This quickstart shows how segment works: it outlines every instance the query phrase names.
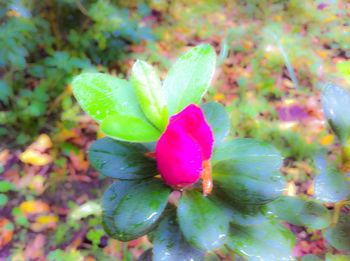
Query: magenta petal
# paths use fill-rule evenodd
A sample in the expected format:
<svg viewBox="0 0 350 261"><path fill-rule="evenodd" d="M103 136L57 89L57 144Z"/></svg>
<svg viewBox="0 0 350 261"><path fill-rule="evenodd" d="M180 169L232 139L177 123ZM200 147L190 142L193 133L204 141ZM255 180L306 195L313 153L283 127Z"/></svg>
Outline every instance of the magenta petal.
<svg viewBox="0 0 350 261"><path fill-rule="evenodd" d="M179 187L183 187L194 183L198 181L200 177L202 169L203 161L207 160L211 157L213 145L213 135L211 130L204 117L203 113L200 108L195 105L190 105L178 114L171 117L169 124L156 145L156 157L158 169L162 177L168 185Z"/></svg>

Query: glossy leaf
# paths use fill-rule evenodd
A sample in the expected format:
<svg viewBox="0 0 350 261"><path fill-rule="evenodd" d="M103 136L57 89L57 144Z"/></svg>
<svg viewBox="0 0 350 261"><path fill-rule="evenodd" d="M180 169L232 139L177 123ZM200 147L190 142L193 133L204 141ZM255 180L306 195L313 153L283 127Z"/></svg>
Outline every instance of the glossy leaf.
<svg viewBox="0 0 350 261"><path fill-rule="evenodd" d="M344 89L334 84L330 83L323 88L322 93L321 99L324 112L327 119L331 127L336 134L338 136L342 143L345 143L350 136L350 113L349 109L350 101L350 93Z"/></svg>
<svg viewBox="0 0 350 261"><path fill-rule="evenodd" d="M155 141L159 138L161 134L158 129L157 129L147 121L141 119L130 115L120 114L114 114L106 117L102 122L101 127L101 131L108 136L119 140L133 142L150 142Z"/></svg>
<svg viewBox="0 0 350 261"><path fill-rule="evenodd" d="M199 104L203 95L206 93L214 74L216 62L216 54L214 49L208 44L203 44L195 47L181 56L180 57L171 68L164 82L163 86L167 101L170 115L178 113L188 105L192 103Z"/></svg>
<svg viewBox="0 0 350 261"><path fill-rule="evenodd" d="M166 100L161 87L161 82L154 68L146 62L138 60L134 65L132 69L132 79L134 88L140 105L149 121L153 123L160 131L164 130L167 124L168 120L168 111L166 103Z"/></svg>
<svg viewBox="0 0 350 261"><path fill-rule="evenodd" d="M279 171L282 163L282 158L279 152L271 145L251 139L236 139L236 140L224 142L214 150L213 160L213 175L214 185L222 191L229 200L241 204L265 204L277 198L283 191L285 187L285 182L284 178Z"/></svg>
<svg viewBox="0 0 350 261"><path fill-rule="evenodd" d="M229 141L224 142L214 150L212 161L214 164L220 161L226 160L230 160L235 162L236 168L241 172L247 173L252 175L257 172L269 172L272 170L278 170L282 166L283 160L281 155L279 151L274 147L271 144L253 139L244 138L240 138Z"/></svg>
<svg viewBox="0 0 350 261"><path fill-rule="evenodd" d="M166 187L162 181L154 179L140 184L131 183L110 189L107 196L105 197L114 203L104 203L108 210L104 210L104 215L108 217L104 219L105 227L110 236L122 241L127 241L135 239L146 234L155 228L167 204L168 197L170 193L170 188Z"/></svg>
<svg viewBox="0 0 350 261"><path fill-rule="evenodd" d="M276 223L268 222L260 225L247 227L237 226L232 226L231 228L229 237L226 244L233 250L239 253L249 261L272 260L294 260L292 256L292 252L295 241L294 235L287 229L281 225Z"/></svg>
<svg viewBox="0 0 350 261"><path fill-rule="evenodd" d="M330 227L324 231L324 236L330 245L331 245L339 250L346 251L350 251L350 218L349 214L342 213L341 215L340 213L339 219L335 227Z"/></svg>
<svg viewBox="0 0 350 261"><path fill-rule="evenodd" d="M314 201L293 197L283 196L269 204L269 210L274 214L280 219L288 222L295 225L300 226L305 226L309 228L316 229L322 229L330 225L331 218L330 214L327 208L320 204Z"/></svg>
<svg viewBox="0 0 350 261"><path fill-rule="evenodd" d="M117 233L114 223L113 213L123 197L129 192L127 191L132 191L135 186L141 182L139 181L119 181L112 184L104 193L102 199L102 208L103 212L102 217L102 222L104 229L108 235L114 237Z"/></svg>
<svg viewBox="0 0 350 261"><path fill-rule="evenodd" d="M123 179L141 179L157 175L156 162L149 158L145 157L145 155L148 151L143 145L118 141L108 138L103 138L94 142L89 149L89 160L92 166L102 175L114 178Z"/></svg>
<svg viewBox="0 0 350 261"><path fill-rule="evenodd" d="M219 144L224 138L228 135L230 127L230 120L228 115L224 106L218 103L212 102L208 102L201 106L205 116L206 120L210 126L213 132L214 136L215 145Z"/></svg>
<svg viewBox="0 0 350 261"><path fill-rule="evenodd" d="M97 121L100 122L108 115L116 113L130 115L141 119L145 118L139 105L135 94L131 84L125 80L106 74L98 73L83 73L76 77L75 77L72 83L73 92L80 105L84 111Z"/></svg>
<svg viewBox="0 0 350 261"><path fill-rule="evenodd" d="M156 261L160 260L165 261L173 261L178 260L189 261L204 260L204 252L198 250L194 248L187 242L182 233L177 223L175 215L169 215L161 221L156 232L155 232L153 244L153 260Z"/></svg>
<svg viewBox="0 0 350 261"><path fill-rule="evenodd" d="M181 198L177 211L180 228L185 237L190 244L197 248L208 251L218 248L224 244L228 229L228 220L221 209L211 200L197 191L191 190L193 191L186 191Z"/></svg>
<svg viewBox="0 0 350 261"><path fill-rule="evenodd" d="M350 192L350 183L347 181L346 176L339 172L334 166L329 166L325 168L318 168L320 172L315 178L314 185L314 197L319 200L326 202L332 202L334 203L345 199L349 196Z"/></svg>

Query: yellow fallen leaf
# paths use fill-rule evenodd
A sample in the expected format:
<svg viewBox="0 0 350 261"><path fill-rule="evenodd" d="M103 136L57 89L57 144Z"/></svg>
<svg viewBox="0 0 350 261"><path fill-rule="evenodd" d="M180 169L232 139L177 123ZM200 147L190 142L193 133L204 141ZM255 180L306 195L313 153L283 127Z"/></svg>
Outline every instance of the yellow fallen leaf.
<svg viewBox="0 0 350 261"><path fill-rule="evenodd" d="M41 134L38 138L35 143L34 142L36 148L41 150L45 150L51 148L53 144L52 143L52 142L50 138L47 134Z"/></svg>
<svg viewBox="0 0 350 261"><path fill-rule="evenodd" d="M321 138L320 143L322 145L326 146L332 144L334 139L334 136L330 134L327 135Z"/></svg>
<svg viewBox="0 0 350 261"><path fill-rule="evenodd" d="M291 182L288 182L287 186L286 195L291 196L295 196L296 194L296 186L294 182L293 181L289 181Z"/></svg>
<svg viewBox="0 0 350 261"><path fill-rule="evenodd" d="M19 158L23 163L30 164L37 166L43 166L48 164L52 162L52 158L51 156L47 154L43 154L37 151L31 149L27 149L27 150L20 154Z"/></svg>
<svg viewBox="0 0 350 261"><path fill-rule="evenodd" d="M45 225L55 223L59 221L58 216L54 215L45 215L41 216L38 216L36 219L36 221L37 223Z"/></svg>
<svg viewBox="0 0 350 261"><path fill-rule="evenodd" d="M213 99L218 102L221 101L223 101L225 98L224 94L219 92L218 92L214 95Z"/></svg>
<svg viewBox="0 0 350 261"><path fill-rule="evenodd" d="M307 194L311 196L314 194L314 184L313 183L308 187L307 192Z"/></svg>
<svg viewBox="0 0 350 261"><path fill-rule="evenodd" d="M47 203L44 202L39 200L28 200L30 201L25 201L21 203L19 207L21 211L22 211L24 215L28 215L39 214L47 213L51 210L50 209Z"/></svg>

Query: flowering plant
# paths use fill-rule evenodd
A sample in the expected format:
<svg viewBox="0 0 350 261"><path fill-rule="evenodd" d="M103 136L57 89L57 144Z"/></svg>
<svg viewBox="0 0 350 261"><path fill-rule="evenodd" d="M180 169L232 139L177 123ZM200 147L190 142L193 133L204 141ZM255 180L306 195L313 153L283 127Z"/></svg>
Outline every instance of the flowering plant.
<svg viewBox="0 0 350 261"><path fill-rule="evenodd" d="M107 137L98 140L91 145L89 152L90 162L101 174L118 180L107 189L102 200L104 229L110 236L123 241L129 241L147 234L154 247L145 254L152 256L154 260L202 260L206 252L225 247L250 260L291 260L295 239L292 233L281 224L281 219L291 220L284 207L289 204L293 209L298 225L321 229L329 224L330 216L325 207L310 199L290 198L282 195L285 188L285 180L279 170L283 160L279 152L272 145L253 139L239 138L233 139L229 137L230 121L225 107L218 103L210 102L200 105L213 77L216 64L216 53L210 45L205 44L194 47L178 59L162 83L153 67L144 61L137 61L133 66L130 81L99 73L83 73L73 80L73 91L82 108L101 125L101 130Z"/></svg>

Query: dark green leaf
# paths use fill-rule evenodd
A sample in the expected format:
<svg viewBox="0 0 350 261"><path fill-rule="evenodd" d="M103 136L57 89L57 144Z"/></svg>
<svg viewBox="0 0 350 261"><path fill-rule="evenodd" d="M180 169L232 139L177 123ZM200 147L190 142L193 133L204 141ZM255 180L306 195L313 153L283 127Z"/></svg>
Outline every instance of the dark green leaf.
<svg viewBox="0 0 350 261"><path fill-rule="evenodd" d="M294 235L286 228L279 224L271 222L267 222L260 225L245 227L236 225L231 227L230 233L227 244L231 249L246 257L246 259L250 261L271 260L293 260L292 252L295 242Z"/></svg>
<svg viewBox="0 0 350 261"><path fill-rule="evenodd" d="M153 248L153 260L155 261L159 260L168 261L173 261L178 260L189 261L204 260L204 253L192 247L186 240L182 234L180 229L177 223L175 215L170 215L163 219L154 235Z"/></svg>
<svg viewBox="0 0 350 261"><path fill-rule="evenodd" d="M326 227L330 224L331 219L330 214L327 208L320 204L311 200L309 200L293 197L283 196L269 204L269 210L279 218L297 226L305 226L314 229L322 229Z"/></svg>
<svg viewBox="0 0 350 261"><path fill-rule="evenodd" d="M123 197L137 185L140 184L140 181L119 181L114 183L104 192L102 200L102 211L103 209L102 221L104 228L108 235L112 236L116 234L117 232L114 224L113 213Z"/></svg>
<svg viewBox="0 0 350 261"><path fill-rule="evenodd" d="M177 212L181 230L188 242L195 247L200 249L209 251L218 248L224 244L228 229L228 219L224 213L213 201L206 197L205 197L197 191L191 190L193 191L186 191L181 198L180 201Z"/></svg>
<svg viewBox="0 0 350 261"><path fill-rule="evenodd" d="M89 149L89 159L93 167L101 173L102 175L114 178L123 179L141 179L157 175L156 165L155 161L148 158L144 155L148 151L143 145L124 142L113 140L110 138L103 138L94 142Z"/></svg>
<svg viewBox="0 0 350 261"><path fill-rule="evenodd" d="M339 217L339 219L335 227L331 227L327 229L324 233L324 235L326 239L330 244L331 245L339 250L346 251L350 251L350 218L349 214L341 213Z"/></svg>
<svg viewBox="0 0 350 261"><path fill-rule="evenodd" d="M257 172L269 172L272 170L277 170L281 167L283 162L282 157L279 151L274 147L268 143L259 141L254 139L249 139L242 138L238 139L235 139L231 141L227 141L221 144L214 151L212 161L214 164L220 161L227 160L235 161L236 169L243 173L253 174Z"/></svg>
<svg viewBox="0 0 350 261"><path fill-rule="evenodd" d="M222 206L230 220L233 224L244 226L257 225L262 223L267 222L267 218L265 216L265 207L261 205L236 204L228 204L232 202L224 198L223 197L222 202L226 202L227 203Z"/></svg>
<svg viewBox="0 0 350 261"><path fill-rule="evenodd" d="M284 178L279 171L282 163L282 158L279 152L271 145L251 139L236 139L236 140L224 142L214 152L213 160L214 164L213 171L214 187L218 188L232 201L241 204L265 204L277 198L283 191L285 187L285 182Z"/></svg>
<svg viewBox="0 0 350 261"><path fill-rule="evenodd" d="M205 117L213 132L214 136L215 145L219 144L224 138L228 135L230 127L230 122L229 117L224 106L218 103L212 102L208 102L210 103L205 103L202 107Z"/></svg>
<svg viewBox="0 0 350 261"><path fill-rule="evenodd" d="M214 49L208 44L203 44L195 47L181 56L171 68L163 84L164 91L167 98L168 107L170 115L176 114L190 104L194 103L199 104L203 95L204 95L209 87L211 81L214 74L216 62L216 54Z"/></svg>
<svg viewBox="0 0 350 261"><path fill-rule="evenodd" d="M327 119L331 127L336 134L338 136L342 143L345 143L348 139L350 135L350 114L349 110L350 98L350 93L344 89L334 84L330 83L325 86L322 91L321 99L324 112Z"/></svg>
<svg viewBox="0 0 350 261"><path fill-rule="evenodd" d="M110 196L112 202L119 201L115 204L113 203L114 208L111 215L112 219L108 219L105 223L105 227L108 226L107 232L112 236L122 241L127 241L135 239L146 234L155 228L167 204L169 193L170 195L170 189L160 180L155 179L139 184L125 185L129 188L122 188L120 193L115 188L114 191L117 191L117 195L113 198ZM111 213L104 210L105 215Z"/></svg>

